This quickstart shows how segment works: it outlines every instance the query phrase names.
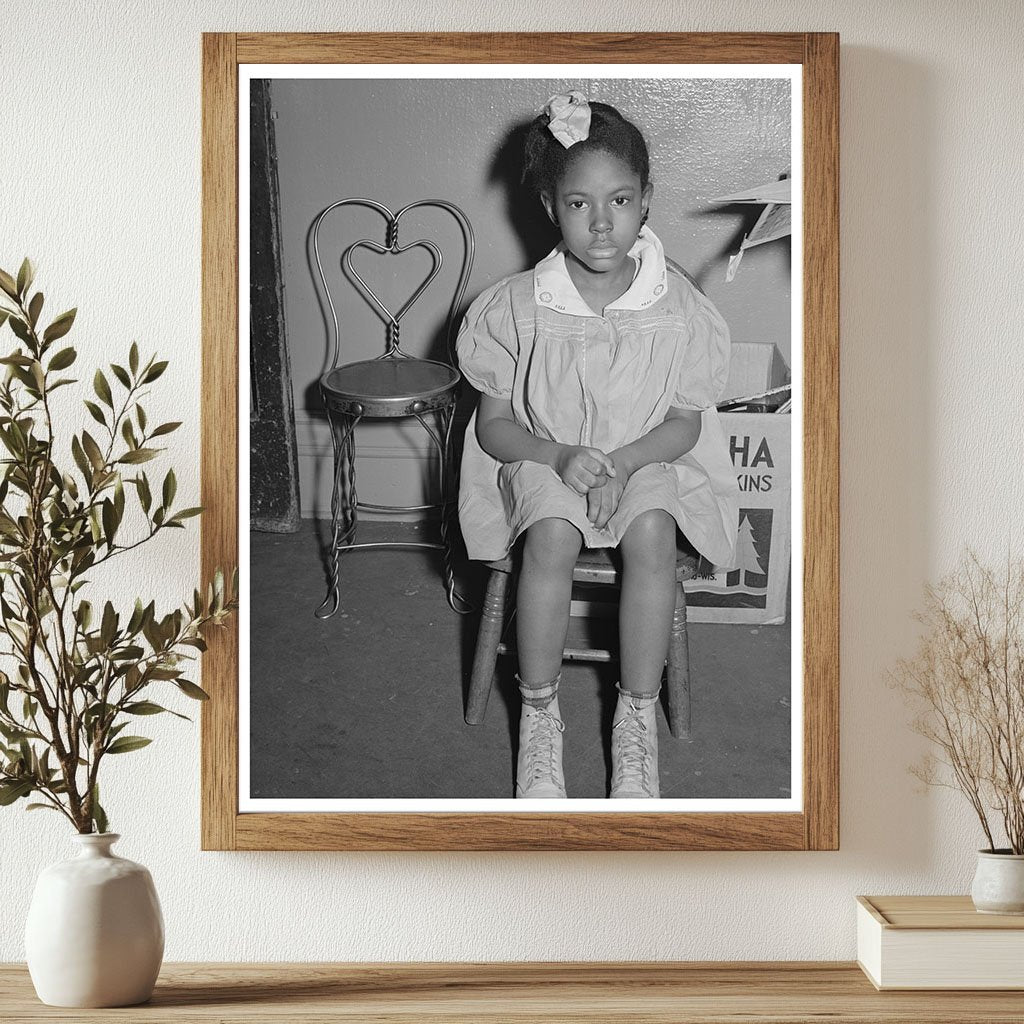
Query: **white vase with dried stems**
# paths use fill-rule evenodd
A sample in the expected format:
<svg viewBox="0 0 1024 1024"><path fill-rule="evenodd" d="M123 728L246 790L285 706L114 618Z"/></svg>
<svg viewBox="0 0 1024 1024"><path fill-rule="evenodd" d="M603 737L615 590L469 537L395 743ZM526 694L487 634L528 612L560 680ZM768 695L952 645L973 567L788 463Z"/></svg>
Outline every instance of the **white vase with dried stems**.
<svg viewBox="0 0 1024 1024"><path fill-rule="evenodd" d="M912 727L937 745L939 755L928 754L923 762L910 770L925 783L957 789L967 798L977 815L988 846L980 852L971 894L978 912L1024 915L1024 560L1008 558L1004 572L990 569L969 551L961 565L937 585L927 587L924 609L915 616L924 629L914 658L899 661L894 680L919 710Z"/></svg>
<svg viewBox="0 0 1024 1024"><path fill-rule="evenodd" d="M177 507L174 470L152 484L145 468L163 452L161 439L178 428L179 422L150 423L141 403L168 363L142 357L133 342L124 363L95 370L84 406L95 425L80 431L55 413L54 391L79 382L71 375L78 354L64 339L74 324L76 310L67 310L43 327L43 293L33 290L34 268L26 259L15 276L0 270L0 324L13 331L15 346L0 357L0 807L18 804L61 814L76 831L80 855L40 872L26 927L26 960L40 1000L53 1005L81 1007L130 1005L150 997L163 953L163 921L149 870L110 852L115 840L100 798L101 769L108 758L142 750L152 738L125 730L160 713L186 717L166 706L161 690L204 701L207 693L186 677L205 645L204 632L224 624L236 605L237 580L228 586L221 572L182 606L159 615L154 602L138 597L129 611L104 598L93 575L112 560L124 570L132 552L164 531L180 528L201 509Z"/></svg>

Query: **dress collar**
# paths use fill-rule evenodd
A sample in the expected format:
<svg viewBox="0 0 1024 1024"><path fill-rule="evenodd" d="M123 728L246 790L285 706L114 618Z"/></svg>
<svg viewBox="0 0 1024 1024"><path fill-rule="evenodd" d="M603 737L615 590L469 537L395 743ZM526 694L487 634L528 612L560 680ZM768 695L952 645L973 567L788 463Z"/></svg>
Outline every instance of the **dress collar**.
<svg viewBox="0 0 1024 1024"><path fill-rule="evenodd" d="M629 255L637 260L638 269L633 281L624 294L608 305L608 309L642 310L652 305L666 293L666 265L662 244L651 229L645 226L640 229L639 237L629 251ZM561 242L553 251L538 263L534 270L534 293L537 304L570 315L592 317L597 315L580 296L568 273L565 263L565 244Z"/></svg>

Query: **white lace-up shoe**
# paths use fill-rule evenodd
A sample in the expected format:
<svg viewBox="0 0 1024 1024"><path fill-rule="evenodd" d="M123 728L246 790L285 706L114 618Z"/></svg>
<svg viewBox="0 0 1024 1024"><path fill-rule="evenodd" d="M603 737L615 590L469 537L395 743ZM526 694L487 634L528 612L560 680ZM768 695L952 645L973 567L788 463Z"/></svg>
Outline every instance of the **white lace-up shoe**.
<svg viewBox="0 0 1024 1024"><path fill-rule="evenodd" d="M613 723L612 740L612 778L610 798L615 799L642 799L659 797L658 749L656 716L657 700L652 700L643 707L632 698L620 692Z"/></svg>
<svg viewBox="0 0 1024 1024"><path fill-rule="evenodd" d="M521 715L516 777L516 799L564 799L566 795L562 764L562 736L564 725L560 717L557 696L544 708L536 708L524 702Z"/></svg>

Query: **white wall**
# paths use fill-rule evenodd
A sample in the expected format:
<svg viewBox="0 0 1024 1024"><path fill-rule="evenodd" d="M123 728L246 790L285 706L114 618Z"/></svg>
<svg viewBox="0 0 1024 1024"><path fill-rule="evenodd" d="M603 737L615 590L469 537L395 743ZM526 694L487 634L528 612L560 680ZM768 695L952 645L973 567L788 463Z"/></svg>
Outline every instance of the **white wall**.
<svg viewBox="0 0 1024 1024"><path fill-rule="evenodd" d="M842 850L815 854L317 855L198 852L198 734L185 723L157 721L155 745L112 765L106 798L126 854L152 867L168 921L168 959L848 959L854 952L853 895L864 892L965 892L979 835L964 806L941 790L920 794L904 767L920 747L906 726L907 714L884 678L914 637L909 615L924 583L950 565L968 541L990 560L1020 549L1022 387L1020 254L1024 129L1018 113L1023 32L1016 1L976 3L793 0L786 4L598 0L555 17L546 1L441 0L442 16L425 18L422 5L382 0L369 15L348 4L199 2L174 4L8 0L1 43L0 266L31 253L55 305L82 307L75 335L85 365L117 355L135 338L175 360L150 409L187 421L172 447L183 495L198 493L199 261L199 33L203 30L605 29L610 30L839 30L842 34L842 639ZM20 934L34 874L72 845L57 818L0 811L0 959L22 958ZM119 587L152 589L168 603L188 593L197 570L196 529L153 551Z"/></svg>

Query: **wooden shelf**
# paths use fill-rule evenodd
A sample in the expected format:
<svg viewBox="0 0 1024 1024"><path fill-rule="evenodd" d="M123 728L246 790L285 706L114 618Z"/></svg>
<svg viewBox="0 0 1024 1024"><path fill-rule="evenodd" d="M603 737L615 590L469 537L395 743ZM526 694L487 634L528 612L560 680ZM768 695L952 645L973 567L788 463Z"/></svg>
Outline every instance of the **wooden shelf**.
<svg viewBox="0 0 1024 1024"><path fill-rule="evenodd" d="M358 1021L449 1024L499 1022L615 1022L671 1024L758 1024L823 1024L968 1024L972 1022L1019 1023L1024 1019L1024 992L877 992L854 963L800 963L372 964L165 964L152 1001L142 1006L116 1010L63 1010L39 1004L24 965L0 965L0 1019L9 1024L45 1021L118 1022L136 1024L155 1022L274 1022L278 1024L317 1024Z"/></svg>

